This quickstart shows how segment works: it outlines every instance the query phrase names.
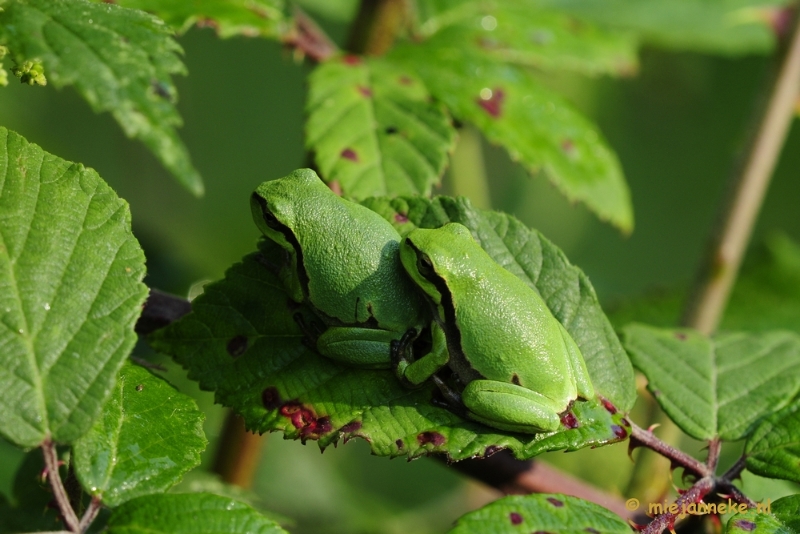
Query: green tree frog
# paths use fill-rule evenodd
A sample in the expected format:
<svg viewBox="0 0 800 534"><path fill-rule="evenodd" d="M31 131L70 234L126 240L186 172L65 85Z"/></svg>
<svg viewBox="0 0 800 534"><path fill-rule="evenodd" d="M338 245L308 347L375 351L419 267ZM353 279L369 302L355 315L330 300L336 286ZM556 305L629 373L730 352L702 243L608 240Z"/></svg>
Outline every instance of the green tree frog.
<svg viewBox="0 0 800 534"><path fill-rule="evenodd" d="M262 183L251 196L251 208L255 222L264 235L278 244L285 252L284 262L279 267L279 275L292 300L309 304L328 327L315 341L318 353L344 363L365 368L390 368L390 343L410 331L419 332L429 321L428 308L402 267L399 256L400 236L388 221L376 213L360 205L338 197L309 169L300 169L285 177Z"/></svg>
<svg viewBox="0 0 800 534"><path fill-rule="evenodd" d="M537 292L493 260L472 237L468 229L457 223L450 223L438 229L416 229L403 239L401 246L402 263L411 277L424 293L433 310L435 323L432 331L433 347L429 353L412 362L405 355L400 343L395 344L393 353L399 376L411 384L419 384L432 377L452 406L466 410L467 417L495 428L524 433L559 430L561 423L560 417L577 398L594 398L594 390L580 349ZM451 368L459 384L454 390L434 374L447 364Z"/></svg>

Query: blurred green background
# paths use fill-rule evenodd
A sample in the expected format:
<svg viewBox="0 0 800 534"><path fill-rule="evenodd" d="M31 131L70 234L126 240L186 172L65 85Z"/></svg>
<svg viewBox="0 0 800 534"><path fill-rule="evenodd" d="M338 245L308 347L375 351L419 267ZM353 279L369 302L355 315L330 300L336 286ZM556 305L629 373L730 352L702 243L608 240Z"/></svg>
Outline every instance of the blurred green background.
<svg viewBox="0 0 800 534"><path fill-rule="evenodd" d="M177 80L184 126L180 132L206 182L206 196L198 200L182 189L141 144L127 140L109 115L95 115L75 91L23 86L15 81L0 92L0 123L62 158L94 167L131 206L135 233L148 255L148 284L183 296L203 282L219 278L227 267L252 250L259 232L251 221L248 195L261 181L286 175L306 162L302 133L305 77L310 67L298 63L276 43L243 38L220 41L211 30L193 30L180 39L190 75ZM571 205L542 177L531 179L496 147L484 146L493 208L510 212L554 241L589 276L606 306L657 287L685 287L693 276L729 176L751 129L753 115L771 65L769 57L731 59L644 49L638 75L625 79L562 77L548 79L598 124L620 157L632 194L637 226L629 238L602 223L581 206ZM355 441L320 454L314 442L304 446L273 435L268 438L254 488L260 504L295 521L294 532L441 532L463 512L484 502L488 494L433 459L410 462L371 457L367 445ZM795 129L789 138L759 221L755 239L777 229L800 241L800 218L795 210L800 194L800 137ZM630 465L624 444L597 451L546 455L546 459L621 494ZM206 429L211 441L204 465L209 465L224 414L210 394L201 392L170 363L169 378L184 391L194 394L208 415ZM8 495L22 453L0 441L0 491ZM347 13L330 13L320 19L334 38L343 38ZM453 191L447 176L441 192Z"/></svg>

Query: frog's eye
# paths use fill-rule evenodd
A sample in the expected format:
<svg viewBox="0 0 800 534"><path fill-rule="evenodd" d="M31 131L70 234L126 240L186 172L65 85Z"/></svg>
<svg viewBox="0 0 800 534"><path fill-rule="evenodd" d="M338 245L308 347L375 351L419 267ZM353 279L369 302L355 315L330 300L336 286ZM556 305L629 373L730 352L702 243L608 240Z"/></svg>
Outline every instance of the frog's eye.
<svg viewBox="0 0 800 534"><path fill-rule="evenodd" d="M263 218L268 227L275 229L279 229L282 226L274 214L269 211L265 209L262 213L263 214Z"/></svg>
<svg viewBox="0 0 800 534"><path fill-rule="evenodd" d="M420 254L418 257L418 269L421 274L426 277L430 275L434 274L434 270L432 262L427 254Z"/></svg>

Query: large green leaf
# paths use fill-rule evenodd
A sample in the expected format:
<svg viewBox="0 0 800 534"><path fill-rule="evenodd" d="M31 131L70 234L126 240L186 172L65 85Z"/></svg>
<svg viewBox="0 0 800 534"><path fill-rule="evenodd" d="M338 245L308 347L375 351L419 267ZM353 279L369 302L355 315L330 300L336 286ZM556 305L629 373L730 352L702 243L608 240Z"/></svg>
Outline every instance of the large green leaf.
<svg viewBox="0 0 800 534"><path fill-rule="evenodd" d="M441 199L417 199L373 200L368 205L399 226L402 233L416 226L437 227L451 220L465 223L494 258L541 292L555 314L572 334L584 352L595 388L617 406L595 400L576 403L573 411L578 427L534 436L499 431L462 418L435 403L438 391L431 383L414 390L403 388L391 370L362 370L341 365L308 350L302 342L303 335L292 314L305 313L307 322L314 319L307 310L290 301L280 282L255 254L229 269L224 280L206 287L204 294L193 302L193 313L150 338L157 349L173 355L205 389L215 390L217 400L241 413L248 427L258 432L282 430L288 437L319 440L320 447L356 436L369 441L376 455L415 457L429 452L443 452L456 459L489 454L500 448L509 448L519 457L529 457L544 451L602 445L628 436L623 414L634 401L633 372L585 277L551 244L507 215L475 211L466 200ZM260 254L268 259L277 252L270 242L262 241Z"/></svg>
<svg viewBox="0 0 800 534"><path fill-rule="evenodd" d="M726 532L732 534L746 533L751 534L795 534L800 533L800 495L792 495L773 502L767 502L759 503L756 508L752 508L746 512L734 515L728 520Z"/></svg>
<svg viewBox="0 0 800 534"><path fill-rule="evenodd" d="M569 70L590 74L630 74L637 69L637 42L629 32L611 31L600 28L591 23L577 20L574 16L549 9L543 9L530 2L491 2L481 1L458 5L424 16L420 29L422 35L429 36L437 32L447 33L449 39L479 46L498 61L515 63L551 70Z"/></svg>
<svg viewBox="0 0 800 534"><path fill-rule="evenodd" d="M708 439L719 437L725 440L738 440L750 434L758 420L765 415L784 406L800 392L800 372L800 336L790 332L738 333L723 333L710 338L694 331L661 329L639 324L632 324L625 328L624 342L634 364L648 379L648 388L668 415L688 434L698 439Z"/></svg>
<svg viewBox="0 0 800 534"><path fill-rule="evenodd" d="M18 64L34 59L42 61L47 79L59 87L72 84L96 112L109 110L128 136L140 139L179 180L195 194L202 194L203 188L200 176L192 165L187 151L174 130L182 122L175 108L176 91L169 75L185 73L185 68L177 55L182 50L161 20L140 11L105 3L99 4L84 0L14 0L5 4L0 16L0 40L9 47L12 59Z"/></svg>
<svg viewBox="0 0 800 534"><path fill-rule="evenodd" d="M253 37L258 36L276 38L282 35L286 28L282 0L115 0L116 4L129 8L145 10L158 16L182 34L194 25L214 28L222 38L240 35Z"/></svg>
<svg viewBox="0 0 800 534"><path fill-rule="evenodd" d="M506 148L513 159L519 161L532 172L542 171L570 200L583 202L602 219L607 220L627 233L633 229L633 212L628 190L618 160L593 124L575 110L558 95L548 89L521 67L499 62L493 54L475 42L462 38L457 31L442 31L423 43L398 45L389 55L389 59L414 70L422 79L432 94L446 105L455 117L475 124L489 140Z"/></svg>
<svg viewBox="0 0 800 534"><path fill-rule="evenodd" d="M490 533L495 534L515 534L523 532L576 534L580 533L607 534L629 534L631 530L629 525L616 514L596 504L575 497L558 494L523 495L508 496L491 503L458 519L454 528L448 534Z"/></svg>
<svg viewBox="0 0 800 534"><path fill-rule="evenodd" d="M784 479L800 482L800 399L796 399L793 403L764 419L748 440L745 447L746 465L749 470L764 477Z"/></svg>
<svg viewBox="0 0 800 534"><path fill-rule="evenodd" d="M126 502L113 510L107 526L108 534L222 534L237 533L260 534L281 534L286 532L272 520L268 519L246 504L226 497L204 493L187 493L185 494L160 494L143 496Z"/></svg>
<svg viewBox="0 0 800 534"><path fill-rule="evenodd" d="M579 17L616 28L633 30L645 40L656 45L670 48L736 55L756 52L761 53L770 51L775 43L775 32L771 25L777 25L781 16L780 7L789 4L787 0L564 0L535 0L537 4L545 5L564 10Z"/></svg>
<svg viewBox="0 0 800 534"><path fill-rule="evenodd" d="M379 59L364 59L353 56L345 56L328 61L315 69L310 78L310 89L307 109L309 116L306 128L306 146L313 151L322 177L326 182L337 182L346 196L358 199L376 195L398 195L421 194L429 196L433 185L438 184L455 141L455 131L441 106L431 102L428 93L411 69L403 69Z"/></svg>
<svg viewBox="0 0 800 534"><path fill-rule="evenodd" d="M172 386L143 368L132 364L126 364L120 372L114 392L105 404L101 415L89 432L76 442L73 449L75 471L84 488L91 494L101 497L104 504L113 507L140 495L166 491L180 480L184 473L200 464L200 454L207 444L202 427L204 416L192 398L178 392Z"/></svg>
<svg viewBox="0 0 800 534"><path fill-rule="evenodd" d="M95 171L53 156L14 133L0 127L0 348L0 434L19 445L32 448L48 438L69 444L88 431L113 385L118 370L137 339L132 329L148 290L141 282L144 272L144 256L130 229L130 216L127 203L119 199Z"/></svg>

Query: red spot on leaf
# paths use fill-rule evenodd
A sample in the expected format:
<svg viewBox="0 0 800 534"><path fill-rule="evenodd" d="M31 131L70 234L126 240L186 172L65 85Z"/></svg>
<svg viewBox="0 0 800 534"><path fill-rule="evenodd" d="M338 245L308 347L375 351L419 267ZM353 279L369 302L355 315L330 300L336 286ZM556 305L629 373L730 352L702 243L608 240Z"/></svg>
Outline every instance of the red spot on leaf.
<svg viewBox="0 0 800 534"><path fill-rule="evenodd" d="M571 412L567 412L562 415L560 419L562 424L569 429L579 428L579 423L576 417Z"/></svg>
<svg viewBox="0 0 800 534"><path fill-rule="evenodd" d="M687 339L687 335L683 332L676 332L675 334L675 338L679 340L683 341Z"/></svg>
<svg viewBox="0 0 800 534"><path fill-rule="evenodd" d="M504 90L497 88L491 91L491 96L488 98L479 97L476 101L483 109L493 117L497 118L503 113L501 108L505 97Z"/></svg>
<svg viewBox="0 0 800 534"><path fill-rule="evenodd" d="M627 431L624 427L616 425L612 425L612 430L616 437L620 439L624 439L628 436L628 432Z"/></svg>
<svg viewBox="0 0 800 534"><path fill-rule="evenodd" d="M413 80L408 76L402 75L399 79L399 83L403 85L409 85L413 84Z"/></svg>
<svg viewBox="0 0 800 534"><path fill-rule="evenodd" d="M248 346L248 337L241 335L237 335L230 340L225 348L231 357L236 358L243 354L246 350Z"/></svg>
<svg viewBox="0 0 800 534"><path fill-rule="evenodd" d="M395 221L399 223L405 223L409 220L406 214L400 213L399 212L395 214Z"/></svg>
<svg viewBox="0 0 800 534"><path fill-rule="evenodd" d="M361 429L362 425L362 421L353 421L341 427L340 432L349 433L355 432Z"/></svg>
<svg viewBox="0 0 800 534"><path fill-rule="evenodd" d="M262 402L266 409L270 410L274 410L280 407L282 402L277 388L273 387L265 388L262 394Z"/></svg>
<svg viewBox="0 0 800 534"><path fill-rule="evenodd" d="M510 521L512 525L517 525L521 524L523 520L522 516L518 513L512 511L509 515Z"/></svg>
<svg viewBox="0 0 800 534"><path fill-rule="evenodd" d="M564 506L564 502L560 500L553 497L548 497L547 500L549 503L558 508L559 508Z"/></svg>
<svg viewBox="0 0 800 534"><path fill-rule="evenodd" d="M317 418L313 410L304 406L300 403L296 401L288 401L281 406L280 411L281 415L289 417L294 427L300 430L300 436L301 440L309 439L317 439L323 434L331 431L332 427L330 417L326 416Z"/></svg>
<svg viewBox="0 0 800 534"><path fill-rule="evenodd" d="M597 530L591 527L587 527L583 530L590 534L601 534L600 531Z"/></svg>
<svg viewBox="0 0 800 534"><path fill-rule="evenodd" d="M484 458L487 458L499 452L505 448L500 446L494 445L489 445L485 450L484 454Z"/></svg>
<svg viewBox="0 0 800 534"><path fill-rule="evenodd" d="M561 142L561 149L569 158L573 158L577 155L575 143L570 139L566 139Z"/></svg>
<svg viewBox="0 0 800 534"><path fill-rule="evenodd" d="M617 413L617 409L608 399L602 398L601 402L606 410L613 415Z"/></svg>
<svg viewBox="0 0 800 534"><path fill-rule="evenodd" d="M357 162L359 161L357 154L354 150L350 148L345 148L341 153L341 157L348 159L352 161Z"/></svg>
<svg viewBox="0 0 800 534"><path fill-rule="evenodd" d="M757 525L753 522L743 519L734 521L734 525L739 528L746 531L754 531Z"/></svg>
<svg viewBox="0 0 800 534"><path fill-rule="evenodd" d="M405 445L404 446L404 441L401 439L397 439L395 442L395 443L398 448L399 449L403 449Z"/></svg>
<svg viewBox="0 0 800 534"><path fill-rule="evenodd" d="M358 86L357 88L360 94L365 97L369 98L373 96L372 90L366 87L362 86Z"/></svg>
<svg viewBox="0 0 800 534"><path fill-rule="evenodd" d="M420 445L425 445L430 443L437 447L442 445L446 441L444 436L438 432L432 431L421 432L417 437L417 440Z"/></svg>
<svg viewBox="0 0 800 534"><path fill-rule="evenodd" d="M348 65L357 65L361 63L361 58L355 55L347 55L343 57L343 62Z"/></svg>

